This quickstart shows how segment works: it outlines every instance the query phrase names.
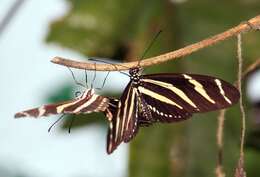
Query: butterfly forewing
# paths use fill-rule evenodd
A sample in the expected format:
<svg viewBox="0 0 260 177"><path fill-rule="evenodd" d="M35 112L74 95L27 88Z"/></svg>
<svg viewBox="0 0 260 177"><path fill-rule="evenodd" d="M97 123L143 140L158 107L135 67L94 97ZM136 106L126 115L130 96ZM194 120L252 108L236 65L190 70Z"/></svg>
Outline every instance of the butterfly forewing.
<svg viewBox="0 0 260 177"><path fill-rule="evenodd" d="M53 115L58 114L78 114L82 113L83 114L93 112L98 112L102 111L103 112L108 107L109 99L105 97L101 96L95 94L93 89L88 89L82 94L83 95L72 100L67 101L54 104L50 104L42 106L38 108L31 109L16 113L15 116L16 118L23 117L33 117L37 118L37 117Z"/></svg>
<svg viewBox="0 0 260 177"><path fill-rule="evenodd" d="M239 98L239 93L237 89L232 85L220 79L208 76L199 75L191 74L155 74L151 75L142 75L141 82L138 88L139 91L142 95L153 115L157 121L166 122L176 121L185 119L191 116L192 113L200 112L204 112L211 111L228 107L237 102Z"/></svg>

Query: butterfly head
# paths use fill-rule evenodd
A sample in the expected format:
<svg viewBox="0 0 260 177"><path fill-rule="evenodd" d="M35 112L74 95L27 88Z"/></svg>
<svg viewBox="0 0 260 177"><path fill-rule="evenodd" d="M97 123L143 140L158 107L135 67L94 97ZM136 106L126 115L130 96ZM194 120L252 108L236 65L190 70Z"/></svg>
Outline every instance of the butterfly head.
<svg viewBox="0 0 260 177"><path fill-rule="evenodd" d="M133 68L132 68L129 70L130 78L133 82L138 83L140 79L141 71L141 67L135 67Z"/></svg>

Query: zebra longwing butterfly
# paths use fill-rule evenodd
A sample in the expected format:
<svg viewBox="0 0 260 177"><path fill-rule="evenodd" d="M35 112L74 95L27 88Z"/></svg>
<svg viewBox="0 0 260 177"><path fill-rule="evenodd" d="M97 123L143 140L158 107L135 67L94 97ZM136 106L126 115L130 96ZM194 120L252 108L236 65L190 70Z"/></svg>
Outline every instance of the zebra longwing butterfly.
<svg viewBox="0 0 260 177"><path fill-rule="evenodd" d="M68 67L69 70L75 83L80 86L85 88L85 91L79 96L71 100L57 103L44 105L38 108L35 108L19 112L15 114L15 118L26 117L32 117L37 118L42 116L46 116L58 114L85 114L95 112L103 112L107 115L111 112L107 109L110 104L110 109L111 109L116 105L113 105L110 101L116 104L117 100L95 94L95 90L93 88L93 82L95 81L96 77L96 73L95 71L90 90L89 88L88 90L88 79L86 69L85 72L85 79L86 85L83 84L77 81L72 70ZM108 76L109 71L104 80L101 88L103 88L106 80Z"/></svg>
<svg viewBox="0 0 260 177"><path fill-rule="evenodd" d="M71 69L69 67L69 69L76 84L81 86L85 88L85 90L81 95L71 100L56 103L44 105L40 107L26 110L19 112L17 112L14 116L15 118L30 117L38 118L40 117L53 115L60 114L76 114L74 115L81 114L85 114L95 112L103 112L106 116L109 122L111 122L113 117L113 114L117 108L118 100L113 98L110 98L102 96L96 94L93 88L93 84L91 84L91 89L86 88L87 87L87 74L85 78L86 80L86 86L77 81ZM106 76L101 88L103 88L106 79L107 79L109 72ZM47 130L49 131L53 125L59 121L62 117L62 116ZM94 82L96 76L96 72L95 74L92 82ZM69 131L70 133L70 128Z"/></svg>
<svg viewBox="0 0 260 177"><path fill-rule="evenodd" d="M121 142L128 142L137 134L139 127L148 126L156 122L167 123L181 121L189 118L194 113L206 112L226 108L231 106L237 102L240 97L239 91L231 84L221 79L209 76L195 74L171 73L167 73L146 75L142 75L140 66L129 69L130 81L126 87L116 107L110 107L108 108L112 114L107 137L107 153L109 154L113 152Z"/></svg>
<svg viewBox="0 0 260 177"><path fill-rule="evenodd" d="M58 114L85 114L93 112L106 112L109 104L109 98L105 97L95 94L94 89L86 89L82 94L82 95L71 100L57 103L44 105L38 108L35 108L19 112L15 114L15 118L26 117L33 117L37 118L42 116L46 116Z"/></svg>
<svg viewBox="0 0 260 177"><path fill-rule="evenodd" d="M239 91L231 84L221 79L209 76L195 74L173 73L166 73L146 75L142 75L142 69L140 66L140 59L138 65L129 69L130 81L124 90L122 95L119 101L116 100L113 104L118 106L109 106L108 109L110 114L106 114L110 123L107 138L107 153L109 154L113 152L121 142L129 142L137 134L139 127L148 126L156 122L168 123L175 122L187 119L194 113L206 112L226 108L236 103L240 97ZM144 53L141 59L145 56L146 52L150 49L153 43L162 31L160 30L156 35Z"/></svg>

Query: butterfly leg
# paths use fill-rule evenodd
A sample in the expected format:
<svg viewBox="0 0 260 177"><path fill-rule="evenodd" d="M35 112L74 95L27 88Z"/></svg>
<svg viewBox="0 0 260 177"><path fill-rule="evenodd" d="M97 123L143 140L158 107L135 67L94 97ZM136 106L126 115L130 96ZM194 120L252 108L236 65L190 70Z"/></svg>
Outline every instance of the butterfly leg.
<svg viewBox="0 0 260 177"><path fill-rule="evenodd" d="M61 115L48 129L48 132L50 132L54 125L60 121L65 115L65 114Z"/></svg>
<svg viewBox="0 0 260 177"><path fill-rule="evenodd" d="M104 86L109 74L110 74L110 71L108 71L104 80L101 87L95 89L102 90Z"/></svg>
<svg viewBox="0 0 260 177"><path fill-rule="evenodd" d="M71 131L71 129L75 119L74 116L73 116L69 126L68 133L72 132Z"/></svg>
<svg viewBox="0 0 260 177"><path fill-rule="evenodd" d="M69 67L67 67L71 73L74 81L76 84L85 88L87 87L83 84L77 81L73 72Z"/></svg>

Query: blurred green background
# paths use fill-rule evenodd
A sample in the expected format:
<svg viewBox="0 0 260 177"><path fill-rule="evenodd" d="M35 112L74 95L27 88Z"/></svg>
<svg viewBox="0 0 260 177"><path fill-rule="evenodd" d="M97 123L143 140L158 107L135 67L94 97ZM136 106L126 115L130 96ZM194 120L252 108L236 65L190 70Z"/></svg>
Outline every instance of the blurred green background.
<svg viewBox="0 0 260 177"><path fill-rule="evenodd" d="M118 62L124 62L140 58L152 39L159 30L164 30L145 57L150 57L178 49L224 31L259 14L260 2L256 0L207 1L203 0L192 1L188 0L112 0L108 1L100 0L65 0L69 5L68 10L61 16L52 21L45 39L48 45L54 44L80 53L86 57L94 57L111 58ZM218 111L205 114L196 114L189 120L174 124L157 124L148 128L142 128L134 140L130 143L127 176L132 177L201 177L214 176L217 159L216 132ZM145 69L145 73L172 72L195 73L216 76L232 83L236 80L237 67L236 52L236 39L235 37L180 59L151 67ZM228 110L226 117L224 133L224 170L228 176L233 176L239 155L240 131L241 126L239 109L237 105ZM259 32L251 32L243 35L243 54L245 66L251 63L259 57L260 36ZM247 176L260 176L259 166L260 162L260 154L259 149L246 148L245 160ZM66 83L57 88L52 90L46 98L46 102L53 102L70 97L74 85ZM105 130L107 126L105 121L99 119L100 115L92 114L89 119L79 118L72 128L86 127L94 123L102 123ZM69 119L63 123L64 134L66 133L69 123ZM251 120L247 119L248 132L253 127ZM246 103L246 112L250 111L250 104ZM105 90L106 94L110 95L111 90Z"/></svg>

